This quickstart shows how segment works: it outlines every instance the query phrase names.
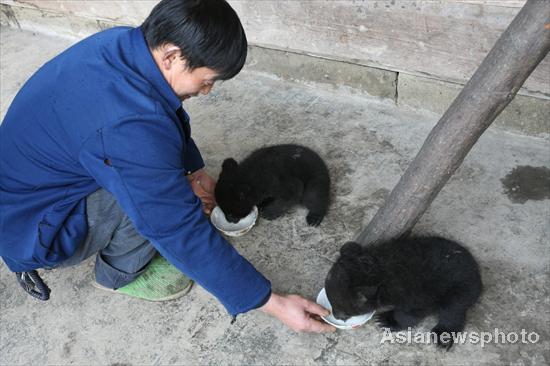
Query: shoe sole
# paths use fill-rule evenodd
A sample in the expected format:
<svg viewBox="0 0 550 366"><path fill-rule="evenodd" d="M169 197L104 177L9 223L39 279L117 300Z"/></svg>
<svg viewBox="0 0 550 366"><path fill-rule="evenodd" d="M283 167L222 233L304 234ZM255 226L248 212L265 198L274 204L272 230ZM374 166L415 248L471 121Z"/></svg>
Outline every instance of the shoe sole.
<svg viewBox="0 0 550 366"><path fill-rule="evenodd" d="M125 293L116 291L116 290L105 287L101 285L95 281L92 281L92 286L98 289L112 293L123 295L133 298L145 301L154 302L160 302L172 300L179 298L187 294L191 289L193 287L194 281L190 280L187 287L181 291L175 294L161 298L155 299L147 299L130 295Z"/></svg>

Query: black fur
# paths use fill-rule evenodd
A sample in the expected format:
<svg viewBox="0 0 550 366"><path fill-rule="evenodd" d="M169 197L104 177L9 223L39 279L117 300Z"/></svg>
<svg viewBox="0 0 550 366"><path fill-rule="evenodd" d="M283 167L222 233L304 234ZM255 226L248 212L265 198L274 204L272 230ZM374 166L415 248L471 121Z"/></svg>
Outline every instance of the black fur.
<svg viewBox="0 0 550 366"><path fill-rule="evenodd" d="M450 348L454 342L444 342L440 334L463 331L467 311L478 299L483 289L478 264L467 249L455 242L439 237L421 237L403 239L365 248L354 242L348 242L340 249L340 256L329 272L325 281L326 292L336 318L343 319L377 310L375 318L378 324L394 331L405 329L416 324L427 315L434 314L439 315L439 323L431 330L437 334L438 345L446 349Z"/></svg>
<svg viewBox="0 0 550 366"><path fill-rule="evenodd" d="M236 222L250 213L253 206L257 205L262 216L270 220L279 217L295 204L303 204L309 211L306 220L309 225L316 226L320 224L327 212L329 203L330 180L328 170L325 164L318 154L306 147L292 144L265 147L254 151L239 164L232 158L226 159L222 165L222 169L215 190L215 198L229 222Z"/></svg>

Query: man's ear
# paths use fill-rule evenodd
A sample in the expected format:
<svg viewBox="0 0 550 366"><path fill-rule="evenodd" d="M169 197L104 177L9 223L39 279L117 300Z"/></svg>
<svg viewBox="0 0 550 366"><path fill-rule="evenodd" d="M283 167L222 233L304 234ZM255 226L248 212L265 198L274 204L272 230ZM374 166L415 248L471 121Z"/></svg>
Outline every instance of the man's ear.
<svg viewBox="0 0 550 366"><path fill-rule="evenodd" d="M160 47L162 47L162 64L164 69L166 70L170 70L173 66L178 57L181 57L181 53L180 48L171 44L167 44Z"/></svg>
<svg viewBox="0 0 550 366"><path fill-rule="evenodd" d="M236 160L232 158L227 158L229 159L225 159L222 164L222 170L226 170L228 171L235 170L238 168L238 164Z"/></svg>

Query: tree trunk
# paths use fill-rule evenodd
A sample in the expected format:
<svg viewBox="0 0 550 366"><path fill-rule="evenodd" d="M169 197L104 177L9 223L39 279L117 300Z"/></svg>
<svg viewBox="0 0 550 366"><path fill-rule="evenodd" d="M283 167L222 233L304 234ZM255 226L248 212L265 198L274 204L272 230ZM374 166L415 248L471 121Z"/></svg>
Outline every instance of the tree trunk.
<svg viewBox="0 0 550 366"><path fill-rule="evenodd" d="M419 152L382 207L356 240L363 245L378 243L407 235L454 172L461 164L467 154L482 134L514 97L526 79L550 50L550 0L528 0L524 6L502 35L474 74L430 133Z"/></svg>

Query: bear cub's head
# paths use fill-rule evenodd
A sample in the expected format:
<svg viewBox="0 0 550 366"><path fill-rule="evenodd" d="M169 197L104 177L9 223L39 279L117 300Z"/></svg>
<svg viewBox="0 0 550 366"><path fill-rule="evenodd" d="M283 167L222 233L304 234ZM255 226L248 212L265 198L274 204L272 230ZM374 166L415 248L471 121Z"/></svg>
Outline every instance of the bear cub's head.
<svg viewBox="0 0 550 366"><path fill-rule="evenodd" d="M249 214L257 203L254 197L253 190L247 178L247 174L241 170L238 164L233 158L228 158L223 163L221 172L215 190L215 197L218 205L225 215L228 222L236 223Z"/></svg>
<svg viewBox="0 0 550 366"><path fill-rule="evenodd" d="M367 249L354 242L347 242L340 250L340 256L330 270L325 281L325 289L330 303L332 307L332 312L337 319L345 320L353 316L369 313L376 309L378 302L378 293L382 280L382 270L377 259L370 255Z"/></svg>

